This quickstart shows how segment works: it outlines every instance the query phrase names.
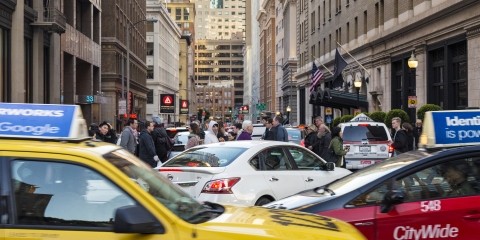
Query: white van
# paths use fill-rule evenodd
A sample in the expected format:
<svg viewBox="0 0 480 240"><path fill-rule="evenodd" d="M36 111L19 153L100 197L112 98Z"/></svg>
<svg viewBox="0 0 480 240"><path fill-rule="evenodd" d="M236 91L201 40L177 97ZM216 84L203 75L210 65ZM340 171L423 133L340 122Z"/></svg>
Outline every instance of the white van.
<svg viewBox="0 0 480 240"><path fill-rule="evenodd" d="M343 134L343 141L344 147L350 146L350 151L345 156L346 169L360 169L382 161L389 158L393 155L392 139L389 131L385 124L381 122L375 122L364 114L359 114L349 122L340 124Z"/></svg>

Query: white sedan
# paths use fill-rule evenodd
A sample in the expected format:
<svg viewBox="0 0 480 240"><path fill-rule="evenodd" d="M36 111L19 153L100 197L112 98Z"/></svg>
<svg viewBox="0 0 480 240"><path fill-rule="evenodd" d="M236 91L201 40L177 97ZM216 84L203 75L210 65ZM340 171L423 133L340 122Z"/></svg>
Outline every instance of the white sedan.
<svg viewBox="0 0 480 240"><path fill-rule="evenodd" d="M309 150L294 143L274 141L253 141L231 141L197 146L181 153L157 168L164 176L180 186L193 197L200 201L207 201L225 204L254 205L261 205L287 197L303 190L310 189L324 185L351 173L349 170L334 167L333 163L327 163L322 159Z"/></svg>

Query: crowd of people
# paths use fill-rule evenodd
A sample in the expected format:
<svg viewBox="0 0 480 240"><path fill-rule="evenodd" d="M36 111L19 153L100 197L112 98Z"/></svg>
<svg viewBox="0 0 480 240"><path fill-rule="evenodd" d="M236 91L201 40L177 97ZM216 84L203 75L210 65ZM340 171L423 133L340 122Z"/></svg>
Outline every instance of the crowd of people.
<svg viewBox="0 0 480 240"><path fill-rule="evenodd" d="M119 145L138 157L153 167L167 161L174 144L173 140L169 137L163 124L155 121L146 121L140 124L137 119L129 119L119 136L109 122L103 122L98 125L92 125L90 129L90 135L97 140ZM325 124L322 116L314 118L314 123L305 127L304 147L309 149L327 161L334 162L337 167L345 167L344 157L350 149L343 146L342 133L341 128L336 126L331 129ZM186 149L199 145L219 142L232 141L252 140L253 124L250 120L235 123L228 127L221 121L208 120L202 125L198 120L190 123L187 127L189 131L188 140L185 146ZM418 119L415 123L415 127L395 116L392 120L392 145L395 150L395 155L416 149L418 145L418 140L422 130L422 121ZM265 140L288 142L288 132L282 124L283 120L281 116L275 116L274 118L266 117L261 120L266 129L261 138Z"/></svg>

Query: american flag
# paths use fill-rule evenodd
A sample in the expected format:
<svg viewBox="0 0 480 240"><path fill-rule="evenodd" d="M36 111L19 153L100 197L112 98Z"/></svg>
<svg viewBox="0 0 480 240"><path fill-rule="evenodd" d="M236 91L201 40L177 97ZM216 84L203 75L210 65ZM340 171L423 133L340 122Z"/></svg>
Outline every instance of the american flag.
<svg viewBox="0 0 480 240"><path fill-rule="evenodd" d="M319 84L321 79L323 75L323 72L318 68L314 62L312 64L312 72L311 81L310 92L312 92L314 91L316 86Z"/></svg>

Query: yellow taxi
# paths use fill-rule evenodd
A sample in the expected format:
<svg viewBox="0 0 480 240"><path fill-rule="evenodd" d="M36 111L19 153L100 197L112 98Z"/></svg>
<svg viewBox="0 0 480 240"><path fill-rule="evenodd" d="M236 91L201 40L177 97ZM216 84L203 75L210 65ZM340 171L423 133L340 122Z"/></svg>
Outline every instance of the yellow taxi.
<svg viewBox="0 0 480 240"><path fill-rule="evenodd" d="M176 186L127 151L116 145L95 141L88 137L86 124L79 107L74 105L20 104L0 103L0 138L1 216L0 239L14 240L21 239L67 239L71 240L98 239L107 240L112 239L169 239L173 240L202 239L365 239L357 230L347 223L331 218L299 212L255 207L243 207L225 206L209 202L199 202L193 199Z"/></svg>

